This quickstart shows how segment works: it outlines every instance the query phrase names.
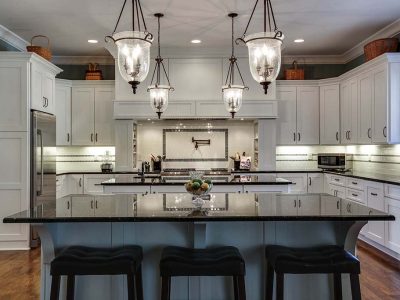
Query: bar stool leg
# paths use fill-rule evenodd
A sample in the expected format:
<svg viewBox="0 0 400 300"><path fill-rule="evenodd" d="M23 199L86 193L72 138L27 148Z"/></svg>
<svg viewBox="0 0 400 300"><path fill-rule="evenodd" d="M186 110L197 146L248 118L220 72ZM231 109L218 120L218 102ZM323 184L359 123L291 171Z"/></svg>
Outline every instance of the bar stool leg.
<svg viewBox="0 0 400 300"><path fill-rule="evenodd" d="M267 266L266 283L266 291L265 300L273 300L273 290L274 276L274 272L275 272L272 266L267 262Z"/></svg>
<svg viewBox="0 0 400 300"><path fill-rule="evenodd" d="M51 292L50 296L50 300L59 300L60 281L60 276L56 275L52 275Z"/></svg>
<svg viewBox="0 0 400 300"><path fill-rule="evenodd" d="M350 274L350 279L352 296L352 300L361 300L361 295L359 279L359 275L357 274Z"/></svg>
<svg viewBox="0 0 400 300"><path fill-rule="evenodd" d="M234 289L234 298L235 300L239 300L238 297L239 297L238 294L238 280L237 276L232 276Z"/></svg>
<svg viewBox="0 0 400 300"><path fill-rule="evenodd" d="M284 300L284 274L282 273L277 273L276 276L276 292L277 296L276 297L277 300Z"/></svg>
<svg viewBox="0 0 400 300"><path fill-rule="evenodd" d="M142 269L140 265L137 271L136 270L135 278L136 296L136 300L143 300L143 291L142 274Z"/></svg>
<svg viewBox="0 0 400 300"><path fill-rule="evenodd" d="M135 300L135 280L134 275L133 273L129 273L127 274L127 278L128 296L128 300Z"/></svg>
<svg viewBox="0 0 400 300"><path fill-rule="evenodd" d="M67 300L74 300L75 281L75 276L73 275L68 275L67 282Z"/></svg>
<svg viewBox="0 0 400 300"><path fill-rule="evenodd" d="M241 276L237 276L238 288L238 292L239 300L246 300L245 280L245 278L242 274Z"/></svg>
<svg viewBox="0 0 400 300"><path fill-rule="evenodd" d="M171 281L171 277L165 276L163 276L162 279L161 300L170 300Z"/></svg>
<svg viewBox="0 0 400 300"><path fill-rule="evenodd" d="M334 299L337 300L342 300L342 289L341 274L339 273L335 273L334 275L333 273L334 281Z"/></svg>

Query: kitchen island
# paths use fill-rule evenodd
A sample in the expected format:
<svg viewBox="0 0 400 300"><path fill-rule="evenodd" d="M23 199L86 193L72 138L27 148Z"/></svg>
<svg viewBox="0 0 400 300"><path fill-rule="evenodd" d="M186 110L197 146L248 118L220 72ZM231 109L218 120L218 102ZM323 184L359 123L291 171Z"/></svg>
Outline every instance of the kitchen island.
<svg viewBox="0 0 400 300"><path fill-rule="evenodd" d="M196 210L192 203L192 196L186 193L157 194L105 195L74 195L58 199L56 204L42 205L31 211L25 211L3 219L4 223L31 223L38 229L42 242L42 266L41 299L49 299L50 283L49 264L59 250L66 246L75 245L106 247L135 244L142 246L144 250L143 273L145 299L154 300L159 299L160 283L158 265L162 248L168 245L191 247L205 247L223 245L231 245L239 248L246 262L246 278L247 300L261 300L264 296L264 245L273 244L302 247L321 245L340 245L354 254L358 233L367 222L395 220L393 216L354 202L323 194L310 194L234 193L230 194L218 193L210 194L200 211ZM191 277L193 278L180 277L173 280L172 299L197 299L210 300L233 299L231 281L227 278ZM126 282L124 276L89 276L76 278L76 299L126 299L124 286ZM285 284L287 299L332 299L332 286L329 275L306 275L298 276L288 275ZM74 207L85 201L92 203L93 210L85 213L81 211L74 212ZM348 276L343 276L344 299L350 299ZM65 282L62 282L62 290L65 297Z"/></svg>

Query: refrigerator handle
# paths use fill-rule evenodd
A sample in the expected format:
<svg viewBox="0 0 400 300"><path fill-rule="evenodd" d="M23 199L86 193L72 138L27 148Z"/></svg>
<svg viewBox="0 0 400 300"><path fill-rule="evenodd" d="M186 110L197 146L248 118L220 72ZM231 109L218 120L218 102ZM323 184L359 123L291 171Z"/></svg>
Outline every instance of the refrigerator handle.
<svg viewBox="0 0 400 300"><path fill-rule="evenodd" d="M38 129L37 132L37 136L40 137L40 181L41 179L40 186L40 190L37 191L37 196L41 196L43 192L44 178L43 158L43 138L42 131Z"/></svg>

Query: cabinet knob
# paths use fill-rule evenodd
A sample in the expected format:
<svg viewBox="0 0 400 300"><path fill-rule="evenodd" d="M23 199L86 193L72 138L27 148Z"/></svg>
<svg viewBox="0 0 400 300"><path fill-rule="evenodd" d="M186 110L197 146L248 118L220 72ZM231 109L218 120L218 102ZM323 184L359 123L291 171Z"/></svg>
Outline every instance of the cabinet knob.
<svg viewBox="0 0 400 300"><path fill-rule="evenodd" d="M369 128L367 132L368 139L369 137L371 140L371 128Z"/></svg>
<svg viewBox="0 0 400 300"><path fill-rule="evenodd" d="M383 131L383 135L386 139L387 135L387 126L384 126Z"/></svg>

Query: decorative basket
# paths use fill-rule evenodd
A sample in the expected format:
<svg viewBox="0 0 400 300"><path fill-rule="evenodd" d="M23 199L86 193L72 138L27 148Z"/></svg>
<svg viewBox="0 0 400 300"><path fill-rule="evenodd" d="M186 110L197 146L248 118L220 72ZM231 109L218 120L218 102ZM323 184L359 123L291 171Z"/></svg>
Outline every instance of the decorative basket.
<svg viewBox="0 0 400 300"><path fill-rule="evenodd" d="M292 62L292 65L293 69L286 69L285 72L285 79L288 80L304 80L305 76L304 75L304 69L298 69L298 64L296 60Z"/></svg>
<svg viewBox="0 0 400 300"><path fill-rule="evenodd" d="M96 62L95 64L90 63L88 66L89 70L86 71L85 79L88 80L102 80L102 71L98 69L98 65L99 66Z"/></svg>
<svg viewBox="0 0 400 300"><path fill-rule="evenodd" d="M375 40L369 43L364 46L364 52L365 60L368 61L373 59L379 56L384 53L389 52L397 52L399 41L397 38L383 38L385 39L381 39Z"/></svg>
<svg viewBox="0 0 400 300"><path fill-rule="evenodd" d="M37 35L32 37L30 42L31 44L31 45L26 47L28 52L33 52L46 59L50 61L52 57L52 54L50 50L50 42L48 37L43 35ZM39 38L39 37L47 39L47 47L37 46L33 45L33 43L34 39Z"/></svg>

